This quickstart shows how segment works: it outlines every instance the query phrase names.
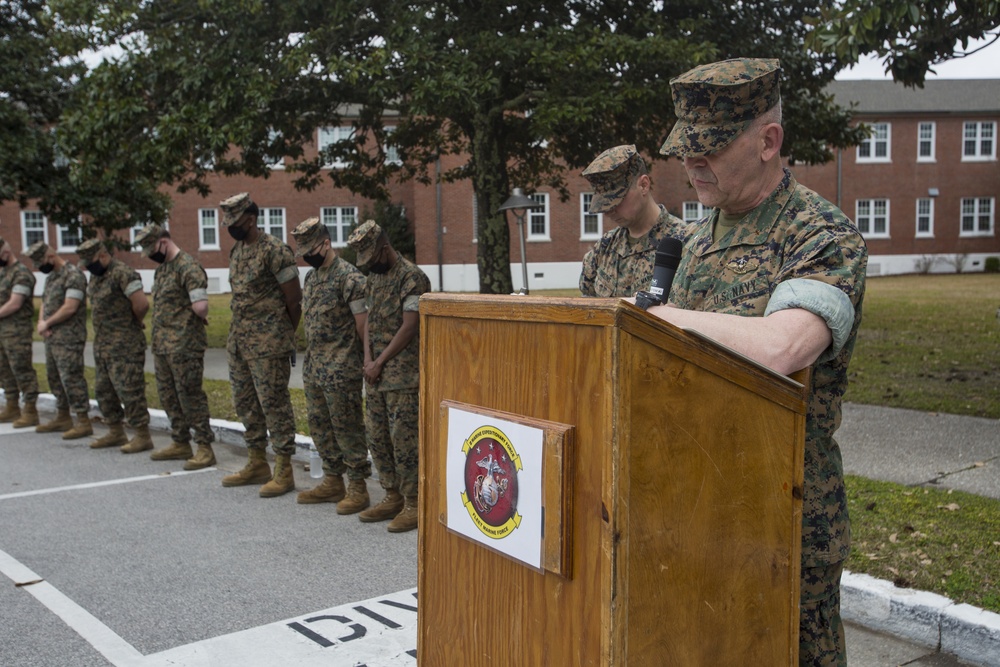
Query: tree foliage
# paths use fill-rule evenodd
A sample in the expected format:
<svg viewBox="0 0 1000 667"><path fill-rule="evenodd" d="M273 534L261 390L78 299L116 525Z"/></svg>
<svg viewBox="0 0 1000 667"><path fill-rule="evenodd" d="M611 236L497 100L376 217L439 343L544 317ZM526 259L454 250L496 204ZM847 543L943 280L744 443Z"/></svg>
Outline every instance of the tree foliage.
<svg viewBox="0 0 1000 667"><path fill-rule="evenodd" d="M838 9L832 0L659 1L647 0L571 0L513 3L490 0L340 0L330 3L252 0L51 0L48 17L68 42L84 42L107 57L80 80L59 119L58 141L71 160L69 171L79 209L88 210L98 225L110 229L162 218L167 210L163 185L208 194L210 173L267 176L274 161L286 157L297 187L308 189L333 184L377 201L387 199L392 182L410 179L431 183L439 156L462 156L461 165L440 175L444 181L471 180L479 211L477 252L482 292L510 293L509 225L497 209L514 187L551 189L566 198L566 172L580 169L606 147L632 142L653 159L674 121L668 80L698 64L736 56L779 57L782 62L787 156L794 161L819 162L861 138L847 110L837 107L823 89L851 60L838 52L822 53L802 48L810 26ZM307 149L319 128L350 123L354 134L314 157ZM386 160L386 143L394 145L400 161ZM324 169L334 159L348 167Z"/></svg>
<svg viewBox="0 0 1000 667"><path fill-rule="evenodd" d="M1000 0L880 0L876 1L848 0L823 10L807 43L808 47L834 54L852 64L862 56L875 53L882 60L893 79L908 85L922 87L924 80L935 64L969 55L970 40L986 39L986 46L1000 39Z"/></svg>

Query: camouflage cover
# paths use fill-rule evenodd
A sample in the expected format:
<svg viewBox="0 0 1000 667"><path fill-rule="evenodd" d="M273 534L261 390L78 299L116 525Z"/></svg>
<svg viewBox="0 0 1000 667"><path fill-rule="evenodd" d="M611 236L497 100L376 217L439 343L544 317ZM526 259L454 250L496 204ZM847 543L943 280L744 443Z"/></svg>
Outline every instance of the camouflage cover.
<svg viewBox="0 0 1000 667"><path fill-rule="evenodd" d="M591 213L605 213L620 204L637 177L648 172L643 159L637 151L635 145L625 145L608 149L595 158L582 173L595 191L589 209Z"/></svg>
<svg viewBox="0 0 1000 667"><path fill-rule="evenodd" d="M680 156L712 154L726 147L759 116L777 104L780 99L780 62L775 59L754 59L740 58L713 63L697 67L670 81L676 122L670 134L661 148L660 154Z"/></svg>
<svg viewBox="0 0 1000 667"><path fill-rule="evenodd" d="M219 206L222 211L222 221L224 226L228 226L233 224L239 220L245 212L249 209L253 202L248 193L244 192L230 197L220 202Z"/></svg>

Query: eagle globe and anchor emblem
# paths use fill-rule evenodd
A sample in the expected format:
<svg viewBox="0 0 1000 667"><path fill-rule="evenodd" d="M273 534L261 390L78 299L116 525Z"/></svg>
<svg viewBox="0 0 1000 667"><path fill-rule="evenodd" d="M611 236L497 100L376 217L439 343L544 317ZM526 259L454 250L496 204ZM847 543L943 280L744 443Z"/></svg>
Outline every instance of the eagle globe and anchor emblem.
<svg viewBox="0 0 1000 667"><path fill-rule="evenodd" d="M462 450L466 457L464 473L465 489L461 494L462 501L475 525L485 535L494 539L503 539L520 525L522 517L517 511L518 489L518 473L522 468L521 460L513 445L504 433L494 426L483 426L478 428L463 442Z"/></svg>

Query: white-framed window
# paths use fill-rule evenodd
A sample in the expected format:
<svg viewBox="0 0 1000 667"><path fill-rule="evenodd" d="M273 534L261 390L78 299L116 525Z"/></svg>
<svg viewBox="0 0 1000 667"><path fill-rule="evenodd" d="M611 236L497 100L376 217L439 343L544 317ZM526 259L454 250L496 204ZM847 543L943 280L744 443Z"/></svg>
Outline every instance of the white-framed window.
<svg viewBox="0 0 1000 667"><path fill-rule="evenodd" d="M889 238L889 199L861 199L857 200L855 221L860 232L867 238Z"/></svg>
<svg viewBox="0 0 1000 667"><path fill-rule="evenodd" d="M934 202L933 198L918 198L916 201L916 221L915 236L919 238L924 237L933 237L934 233Z"/></svg>
<svg viewBox="0 0 1000 667"><path fill-rule="evenodd" d="M74 231L70 226L64 225L57 225L57 252L62 253L70 253L75 252L77 248L83 241L82 228L78 226Z"/></svg>
<svg viewBox="0 0 1000 667"><path fill-rule="evenodd" d="M860 142L857 148L857 162L891 162L891 124L887 122L881 122L871 124L871 132L869 136Z"/></svg>
<svg viewBox="0 0 1000 667"><path fill-rule="evenodd" d="M961 219L960 236L990 236L994 235L995 197L974 197L961 199Z"/></svg>
<svg viewBox="0 0 1000 667"><path fill-rule="evenodd" d="M600 238L603 230L603 213L591 213L590 209L594 193L581 193L580 200L581 234L580 241L592 240L596 240Z"/></svg>
<svg viewBox="0 0 1000 667"><path fill-rule="evenodd" d="M385 163L391 165L398 165L402 164L397 147L392 143L391 138L392 133L396 131L396 126L386 126L383 128L385 136L385 143L383 147L385 158Z"/></svg>
<svg viewBox="0 0 1000 667"><path fill-rule="evenodd" d="M219 222L217 209L213 208L198 209L199 239L199 250L220 250Z"/></svg>
<svg viewBox="0 0 1000 667"><path fill-rule="evenodd" d="M330 145L353 138L354 128L350 126L337 126L333 127L323 127L318 129L317 134L317 146L321 155ZM346 167L348 164L339 158L330 160L324 159L324 168L341 169Z"/></svg>
<svg viewBox="0 0 1000 667"><path fill-rule="evenodd" d="M962 161L969 161L996 160L996 123L992 121L972 121L964 123Z"/></svg>
<svg viewBox="0 0 1000 667"><path fill-rule="evenodd" d="M285 241L285 208L266 208L260 207L257 225L262 232L270 234L283 242Z"/></svg>
<svg viewBox="0 0 1000 667"><path fill-rule="evenodd" d="M47 220L44 214L39 211L23 210L21 213L22 249L25 251L33 244L39 241L48 242L48 227Z"/></svg>
<svg viewBox="0 0 1000 667"><path fill-rule="evenodd" d="M711 209L706 207L699 201L685 201L683 204L683 220L686 222L695 222L704 218L708 215Z"/></svg>
<svg viewBox="0 0 1000 667"><path fill-rule="evenodd" d="M527 234L526 239L532 241L549 241L550 240L548 193L535 193L527 196L531 199L536 202L536 206L531 207L527 209L526 218Z"/></svg>
<svg viewBox="0 0 1000 667"><path fill-rule="evenodd" d="M343 207L332 206L321 208L321 221L328 228L332 247L345 247L352 227L356 224L358 213L357 207Z"/></svg>
<svg viewBox="0 0 1000 667"><path fill-rule="evenodd" d="M282 170L285 168L284 157L283 155L279 157L275 156L270 156L274 161L268 164L268 168L274 170ZM269 142L273 142L280 136L278 131L271 129L269 131Z"/></svg>
<svg viewBox="0 0 1000 667"><path fill-rule="evenodd" d="M935 146L936 126L935 122L920 122L918 125L918 135L917 162L935 162Z"/></svg>

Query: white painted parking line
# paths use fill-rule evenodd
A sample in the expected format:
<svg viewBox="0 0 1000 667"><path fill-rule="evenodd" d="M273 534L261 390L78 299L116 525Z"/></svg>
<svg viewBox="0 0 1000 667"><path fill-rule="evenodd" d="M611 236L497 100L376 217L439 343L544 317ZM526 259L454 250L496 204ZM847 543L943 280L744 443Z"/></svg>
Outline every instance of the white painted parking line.
<svg viewBox="0 0 1000 667"><path fill-rule="evenodd" d="M37 495L41 495L69 491L145 481L154 480L206 472L215 471L215 466L193 471L186 471L166 472L153 475L147 475L136 477L79 484L75 485L28 491L0 495L0 501Z"/></svg>
<svg viewBox="0 0 1000 667"><path fill-rule="evenodd" d="M340 667L412 667L416 665L417 604L416 589L410 589L328 609L144 656L125 640L38 575L5 552L0 551L0 572L54 613L116 667L214 667L218 665L238 665L248 667L281 663L303 667L336 665Z"/></svg>
<svg viewBox="0 0 1000 667"><path fill-rule="evenodd" d="M30 594L61 619L116 667L130 667L137 666L142 656L136 649L89 613L36 574L4 551L0 551L0 571L17 585Z"/></svg>

